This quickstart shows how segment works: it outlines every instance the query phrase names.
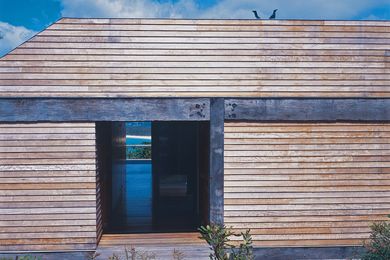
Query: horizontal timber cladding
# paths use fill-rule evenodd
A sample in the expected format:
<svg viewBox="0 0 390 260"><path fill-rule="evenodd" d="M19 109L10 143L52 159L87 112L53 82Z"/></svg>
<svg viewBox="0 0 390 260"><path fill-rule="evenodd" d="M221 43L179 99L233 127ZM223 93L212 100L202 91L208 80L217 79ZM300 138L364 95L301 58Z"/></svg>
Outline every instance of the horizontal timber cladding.
<svg viewBox="0 0 390 260"><path fill-rule="evenodd" d="M0 124L0 251L32 251L91 250L96 247L96 178L95 123L40 123L36 124Z"/></svg>
<svg viewBox="0 0 390 260"><path fill-rule="evenodd" d="M75 19L63 18L14 50L0 60L0 97L275 97L390 97L390 57L390 21L330 21L278 20L274 21L256 20L171 20L149 19Z"/></svg>
<svg viewBox="0 0 390 260"><path fill-rule="evenodd" d="M224 220L226 225L238 230L251 229L256 246L342 246L361 245L363 240L369 237L369 224L373 221L385 219L390 212L390 124L332 123L292 123L226 122L225 126L224 187Z"/></svg>

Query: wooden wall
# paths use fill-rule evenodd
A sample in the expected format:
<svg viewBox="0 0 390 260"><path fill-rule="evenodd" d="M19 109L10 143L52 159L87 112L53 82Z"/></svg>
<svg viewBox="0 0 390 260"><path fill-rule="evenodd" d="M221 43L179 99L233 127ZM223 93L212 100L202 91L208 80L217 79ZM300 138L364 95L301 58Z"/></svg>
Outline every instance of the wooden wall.
<svg viewBox="0 0 390 260"><path fill-rule="evenodd" d="M75 19L63 18L0 60L0 97L193 97L197 96L214 97L390 97L390 46L389 21L341 21L267 20L171 20L149 19ZM248 10L248 18L252 15Z"/></svg>
<svg viewBox="0 0 390 260"><path fill-rule="evenodd" d="M225 222L227 226L232 226L236 229L250 228L257 246L330 246L361 245L363 239L368 238L368 224L373 221L386 219L386 215L390 213L390 124L304 123L245 123L227 122L225 126L225 178L224 182L225 196Z"/></svg>
<svg viewBox="0 0 390 260"><path fill-rule="evenodd" d="M112 151L112 126L111 122L96 122L96 156L97 166L96 189L96 194L97 198L96 202L97 208L97 215L96 219L97 225L97 244L98 244L103 234L104 229L108 226L108 218L110 211L110 195L107 190L107 186L111 186L111 182L112 158L111 159Z"/></svg>
<svg viewBox="0 0 390 260"><path fill-rule="evenodd" d="M96 200L95 123L39 123L37 124L0 124L0 251L29 250L47 250L94 249L96 245Z"/></svg>

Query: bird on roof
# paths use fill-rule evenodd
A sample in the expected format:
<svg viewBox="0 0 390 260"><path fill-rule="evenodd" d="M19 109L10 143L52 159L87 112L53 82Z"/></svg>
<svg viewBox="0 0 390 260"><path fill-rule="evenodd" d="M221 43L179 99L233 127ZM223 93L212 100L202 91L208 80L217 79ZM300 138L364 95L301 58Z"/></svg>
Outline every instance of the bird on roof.
<svg viewBox="0 0 390 260"><path fill-rule="evenodd" d="M258 14L256 10L251 11L253 12L256 19L261 19Z"/></svg>
<svg viewBox="0 0 390 260"><path fill-rule="evenodd" d="M279 9L275 9L272 14L269 18L270 19L275 19L276 17L276 11Z"/></svg>

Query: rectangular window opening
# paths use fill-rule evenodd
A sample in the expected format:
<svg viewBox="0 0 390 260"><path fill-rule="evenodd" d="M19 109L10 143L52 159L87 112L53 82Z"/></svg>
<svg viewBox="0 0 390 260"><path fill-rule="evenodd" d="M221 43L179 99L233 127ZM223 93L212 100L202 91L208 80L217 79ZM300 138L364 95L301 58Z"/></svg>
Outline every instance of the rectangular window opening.
<svg viewBox="0 0 390 260"><path fill-rule="evenodd" d="M208 181L209 159L209 122L177 121L162 122L155 121L153 122L102 122L97 124L98 166L98 172L101 185L101 203L104 233L172 232L196 231L199 226L208 223Z"/></svg>

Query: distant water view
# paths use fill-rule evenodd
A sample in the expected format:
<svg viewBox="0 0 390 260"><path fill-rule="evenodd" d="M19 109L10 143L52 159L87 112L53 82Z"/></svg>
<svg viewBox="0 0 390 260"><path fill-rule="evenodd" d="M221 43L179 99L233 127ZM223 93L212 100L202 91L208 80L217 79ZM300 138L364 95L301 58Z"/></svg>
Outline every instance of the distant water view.
<svg viewBox="0 0 390 260"><path fill-rule="evenodd" d="M151 160L136 160L138 161L127 160L126 165L126 169L125 184L126 188L125 193L125 208L124 212L127 226L133 230L145 230L152 226L152 167Z"/></svg>
<svg viewBox="0 0 390 260"><path fill-rule="evenodd" d="M127 158L126 162L125 191L125 209L123 212L125 221L127 227L134 231L141 231L149 229L152 227L152 174L151 151L151 122L130 122L126 124L126 142Z"/></svg>
<svg viewBox="0 0 390 260"><path fill-rule="evenodd" d="M143 136L127 135L126 138L126 145L137 145L145 143L145 142L150 143L151 143L151 136Z"/></svg>

